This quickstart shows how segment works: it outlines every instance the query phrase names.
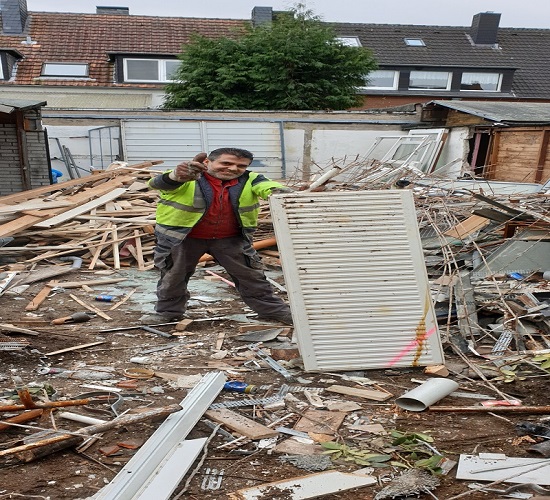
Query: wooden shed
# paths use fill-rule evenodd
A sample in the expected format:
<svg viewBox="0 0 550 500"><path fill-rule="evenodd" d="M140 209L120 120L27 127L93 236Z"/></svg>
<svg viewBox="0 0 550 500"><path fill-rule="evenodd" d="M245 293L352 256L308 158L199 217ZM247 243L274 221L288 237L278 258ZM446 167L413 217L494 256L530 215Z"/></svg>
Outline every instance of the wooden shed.
<svg viewBox="0 0 550 500"><path fill-rule="evenodd" d="M549 147L550 125L550 103L493 102L431 101L423 110L422 121L448 128L466 127L470 129L470 150L468 159L475 174L490 180L545 184L550 178L550 154Z"/></svg>
<svg viewBox="0 0 550 500"><path fill-rule="evenodd" d="M0 174L2 181L0 185L0 195L5 195L35 188L44 185L48 185L53 182L50 164L46 132L42 126L41 109L47 102L41 102L0 98Z"/></svg>

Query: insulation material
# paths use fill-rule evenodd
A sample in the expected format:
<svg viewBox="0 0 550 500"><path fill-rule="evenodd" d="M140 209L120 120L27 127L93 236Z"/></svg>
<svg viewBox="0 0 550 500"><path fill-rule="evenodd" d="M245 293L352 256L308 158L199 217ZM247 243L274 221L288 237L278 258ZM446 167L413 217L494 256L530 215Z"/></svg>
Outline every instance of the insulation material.
<svg viewBox="0 0 550 500"><path fill-rule="evenodd" d="M295 326L297 342L307 371L331 371L432 365L443 363L443 353L430 293L412 195L409 191L385 190L352 192L298 193L275 195L270 198L272 217Z"/></svg>

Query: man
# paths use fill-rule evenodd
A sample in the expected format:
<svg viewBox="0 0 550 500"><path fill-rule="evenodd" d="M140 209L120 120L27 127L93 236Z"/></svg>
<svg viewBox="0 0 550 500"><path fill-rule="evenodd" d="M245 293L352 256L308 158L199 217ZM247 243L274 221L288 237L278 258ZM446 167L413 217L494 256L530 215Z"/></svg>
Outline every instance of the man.
<svg viewBox="0 0 550 500"><path fill-rule="evenodd" d="M254 157L248 150L233 148L219 148L207 155L201 152L191 161L178 164L175 169L152 178L149 182L149 186L160 191L160 199L157 207L155 232L157 241L154 258L155 265L160 271L160 278L157 284L157 302L155 308L157 320L170 322L180 319L185 312L187 302L190 297L187 287L201 256L207 252L227 270L244 302L262 318L292 324L290 308L283 300L274 295L272 287L266 279L260 258L252 246L252 234L256 228L259 210L259 198L266 199L274 191L288 191L286 187L259 174L247 170Z"/></svg>

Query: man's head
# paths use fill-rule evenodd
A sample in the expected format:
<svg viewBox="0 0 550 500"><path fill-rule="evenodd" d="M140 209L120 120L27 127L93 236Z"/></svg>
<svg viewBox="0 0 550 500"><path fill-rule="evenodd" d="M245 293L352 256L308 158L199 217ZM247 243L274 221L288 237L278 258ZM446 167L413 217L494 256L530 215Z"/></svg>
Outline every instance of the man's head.
<svg viewBox="0 0 550 500"><path fill-rule="evenodd" d="M212 151L204 162L208 168L207 173L216 178L223 180L231 180L239 177L245 172L247 168L253 160L253 154L247 150L236 148L220 148Z"/></svg>

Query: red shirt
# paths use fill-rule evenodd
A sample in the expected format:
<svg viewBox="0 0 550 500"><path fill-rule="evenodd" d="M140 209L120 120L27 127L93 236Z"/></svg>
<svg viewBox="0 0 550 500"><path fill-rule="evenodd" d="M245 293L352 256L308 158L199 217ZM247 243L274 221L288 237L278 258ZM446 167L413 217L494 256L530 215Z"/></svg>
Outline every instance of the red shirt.
<svg viewBox="0 0 550 500"><path fill-rule="evenodd" d="M193 227L188 236L192 238L209 239L217 239L231 237L240 235L241 231L237 219L230 202L229 193L228 188L237 184L239 179L234 179L227 181L223 181L212 176L207 173L203 173L204 177L209 183L213 191L213 198L210 206L199 222Z"/></svg>

